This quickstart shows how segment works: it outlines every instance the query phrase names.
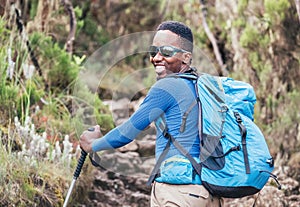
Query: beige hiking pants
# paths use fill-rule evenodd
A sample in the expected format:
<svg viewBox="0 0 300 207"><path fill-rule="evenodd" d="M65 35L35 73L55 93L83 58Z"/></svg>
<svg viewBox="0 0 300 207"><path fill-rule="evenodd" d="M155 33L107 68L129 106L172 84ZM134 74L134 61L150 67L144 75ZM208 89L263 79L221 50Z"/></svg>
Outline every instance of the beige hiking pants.
<svg viewBox="0 0 300 207"><path fill-rule="evenodd" d="M164 183L154 182L152 186L151 199L151 207L221 207L221 199L214 197L212 197L206 189L201 185L173 185Z"/></svg>

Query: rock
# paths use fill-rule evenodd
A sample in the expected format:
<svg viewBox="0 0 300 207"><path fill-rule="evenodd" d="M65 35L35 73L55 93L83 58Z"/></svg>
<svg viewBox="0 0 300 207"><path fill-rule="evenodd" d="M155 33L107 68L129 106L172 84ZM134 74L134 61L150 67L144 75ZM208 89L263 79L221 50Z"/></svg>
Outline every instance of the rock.
<svg viewBox="0 0 300 207"><path fill-rule="evenodd" d="M248 196L243 198L233 199L224 199L225 203L224 207L238 207L253 206L254 202L256 207L284 207L288 204L287 203L284 198L284 192L279 190L275 187L271 186L265 186L260 192L252 196Z"/></svg>
<svg viewBox="0 0 300 207"><path fill-rule="evenodd" d="M125 153L126 152L134 152L138 151L138 145L136 141L137 140L133 140L132 142L118 149L118 151Z"/></svg>
<svg viewBox="0 0 300 207"><path fill-rule="evenodd" d="M133 207L140 207L149 206L150 196L150 188L146 186L147 176L143 175L128 176L120 175L116 173L108 171L100 171L96 169L93 172L95 178L93 183L93 187L89 191L89 206L110 207L124 207L128 206Z"/></svg>
<svg viewBox="0 0 300 207"><path fill-rule="evenodd" d="M138 153L129 151L125 153L122 153L118 151L112 151L112 152L104 154L101 157L102 162L101 165L106 169L115 173L121 174L124 175L129 175L141 172L144 170L140 167L142 163L142 161Z"/></svg>
<svg viewBox="0 0 300 207"><path fill-rule="evenodd" d="M153 156L155 153L155 140L146 140L144 141L140 140L142 141L137 141L138 148L137 151L140 155L142 157L146 157Z"/></svg>
<svg viewBox="0 0 300 207"><path fill-rule="evenodd" d="M132 143L117 150L107 151L101 155L102 164L108 171L101 171L95 168L92 175L94 178L91 189L88 189L88 206L105 207L141 207L150 206L150 196L151 188L145 185L154 166L155 162L154 152L155 150L155 130L153 125L143 132ZM299 182L288 175L293 170L279 162L281 155L276 158L276 166L278 166L273 173L277 176L282 186L282 190L278 190L274 181L270 179L269 183L257 194L255 195L237 199L224 199L224 207L252 207L255 201L256 207L300 207ZM126 120L125 114L128 107L125 103L125 110L120 103L113 104L114 113L118 113L113 117L118 117L116 121L123 122ZM136 108L136 106L132 106L129 108ZM126 102L129 100L122 100Z"/></svg>

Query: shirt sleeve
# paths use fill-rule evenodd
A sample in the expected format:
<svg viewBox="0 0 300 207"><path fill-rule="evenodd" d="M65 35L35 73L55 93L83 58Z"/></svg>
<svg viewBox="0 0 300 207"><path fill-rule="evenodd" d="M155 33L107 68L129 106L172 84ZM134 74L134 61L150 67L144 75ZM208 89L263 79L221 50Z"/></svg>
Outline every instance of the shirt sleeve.
<svg viewBox="0 0 300 207"><path fill-rule="evenodd" d="M152 87L137 111L125 122L112 130L104 136L96 140L92 144L92 151L98 151L112 149L121 147L129 143L135 139L140 132L141 132L148 126L173 104L174 100L173 96L167 91L168 85L168 81L163 79L159 81Z"/></svg>

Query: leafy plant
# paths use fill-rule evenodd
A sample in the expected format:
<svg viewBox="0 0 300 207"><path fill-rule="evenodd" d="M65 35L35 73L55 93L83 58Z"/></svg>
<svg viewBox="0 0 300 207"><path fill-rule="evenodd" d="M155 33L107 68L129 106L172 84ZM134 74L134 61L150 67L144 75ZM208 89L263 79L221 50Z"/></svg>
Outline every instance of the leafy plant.
<svg viewBox="0 0 300 207"><path fill-rule="evenodd" d="M66 178L65 173L72 174L70 170L74 168L75 163L79 150L76 135L72 134L74 127L71 122L72 96L73 85L83 62L82 58L70 55L49 37L41 33L35 33L29 34L29 42L24 42L14 25L8 30L4 19L0 17L0 39L3 45L0 49L0 153L0 185L5 187L0 189L0 205L30 206L36 205L43 206L62 206L66 186L65 183L70 181L71 176ZM111 128L112 121L106 108L97 96L98 109L96 115L98 122L105 122ZM29 43L31 47L42 70L42 77L37 73L32 65L28 64L31 60L26 45ZM14 119L15 115L19 118Z"/></svg>
<svg viewBox="0 0 300 207"><path fill-rule="evenodd" d="M290 6L290 2L287 0L280 0L276 1L270 0L265 0L264 2L264 6L266 11L265 14L268 18L274 25L279 23L280 22L285 18L285 14L287 10Z"/></svg>
<svg viewBox="0 0 300 207"><path fill-rule="evenodd" d="M53 42L51 38L40 33L36 32L30 35L30 41L33 47L36 52L40 62L41 67L42 67L46 77L45 78L47 82L47 87L55 94L62 92L64 89L69 94L71 89L71 85L77 77L79 70L79 66L73 62L70 56L64 49L60 48L58 44Z"/></svg>

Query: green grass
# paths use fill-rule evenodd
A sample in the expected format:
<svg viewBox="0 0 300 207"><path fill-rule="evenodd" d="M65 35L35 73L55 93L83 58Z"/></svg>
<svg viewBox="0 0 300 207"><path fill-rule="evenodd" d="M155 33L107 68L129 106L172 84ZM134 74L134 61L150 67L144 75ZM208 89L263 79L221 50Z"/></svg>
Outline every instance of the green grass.
<svg viewBox="0 0 300 207"><path fill-rule="evenodd" d="M19 206L36 206L34 205L43 206L62 206L68 185L71 181L76 162L74 159L69 167L64 160L58 160L54 162L47 160L32 160L28 157L21 157L18 155L18 151L13 151L14 145L13 138L4 136L1 132L1 140L8 140L5 145L0 142L0 187L0 206L14 205Z"/></svg>

